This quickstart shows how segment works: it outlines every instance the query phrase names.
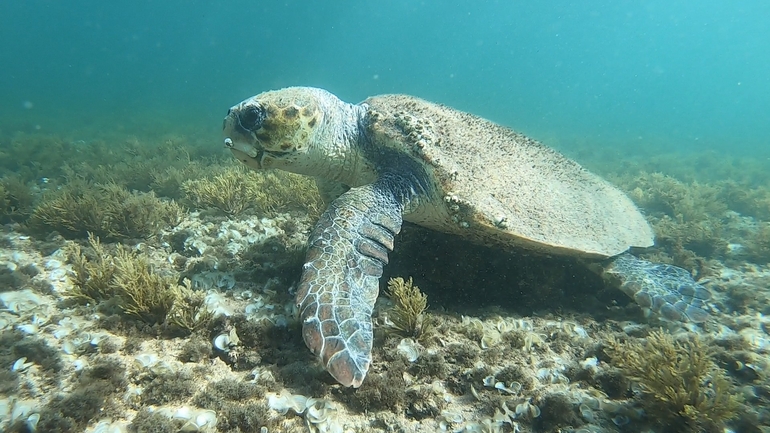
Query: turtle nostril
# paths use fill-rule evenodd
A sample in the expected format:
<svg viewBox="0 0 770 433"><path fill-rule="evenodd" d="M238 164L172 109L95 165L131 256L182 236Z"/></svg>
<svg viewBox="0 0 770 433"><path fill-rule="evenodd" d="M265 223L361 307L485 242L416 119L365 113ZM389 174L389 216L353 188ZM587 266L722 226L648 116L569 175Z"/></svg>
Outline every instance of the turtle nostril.
<svg viewBox="0 0 770 433"><path fill-rule="evenodd" d="M239 123L242 128L249 131L254 131L260 128L266 117L266 112L262 107L256 106L251 106L244 109L238 116Z"/></svg>

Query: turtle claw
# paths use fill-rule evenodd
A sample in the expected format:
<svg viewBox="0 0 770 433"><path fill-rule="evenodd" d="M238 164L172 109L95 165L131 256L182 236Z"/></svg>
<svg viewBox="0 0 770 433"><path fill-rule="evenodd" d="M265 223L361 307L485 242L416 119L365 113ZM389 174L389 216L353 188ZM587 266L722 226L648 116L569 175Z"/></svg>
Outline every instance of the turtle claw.
<svg viewBox="0 0 770 433"><path fill-rule="evenodd" d="M671 265L654 263L639 259L629 254L622 254L614 259L604 271L604 277L614 280L618 284L620 289L641 306L659 314L663 319L671 321L701 323L706 321L709 317L709 302L712 294L706 288L694 281L690 274L684 269Z"/></svg>

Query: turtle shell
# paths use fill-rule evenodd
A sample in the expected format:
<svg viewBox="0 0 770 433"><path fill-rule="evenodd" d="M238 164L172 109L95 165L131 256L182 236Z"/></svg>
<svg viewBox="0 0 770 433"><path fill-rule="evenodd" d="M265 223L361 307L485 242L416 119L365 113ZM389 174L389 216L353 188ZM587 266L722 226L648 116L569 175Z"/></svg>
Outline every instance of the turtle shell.
<svg viewBox="0 0 770 433"><path fill-rule="evenodd" d="M406 220L434 229L460 235L484 244L499 244L536 250L541 252L601 258L618 255L632 247L647 247L653 244L653 231L640 211L626 195L608 182L552 149L510 129L474 115L407 95L384 95L370 98L364 102L368 108L366 132L375 147L386 146L407 154L420 163L434 187L433 195L405 216Z"/></svg>

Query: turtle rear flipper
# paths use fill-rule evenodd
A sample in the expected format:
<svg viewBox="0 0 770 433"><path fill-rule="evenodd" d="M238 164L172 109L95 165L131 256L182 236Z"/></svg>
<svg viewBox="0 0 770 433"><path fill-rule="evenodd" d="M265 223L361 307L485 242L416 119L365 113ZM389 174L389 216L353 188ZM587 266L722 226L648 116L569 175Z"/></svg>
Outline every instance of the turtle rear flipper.
<svg viewBox="0 0 770 433"><path fill-rule="evenodd" d="M690 273L683 269L672 265L654 263L640 259L630 254L622 254L612 260L604 270L603 275L644 308L648 308L667 320L673 321L701 323L708 319L708 302L711 298L711 294L706 288L694 281Z"/></svg>
<svg viewBox="0 0 770 433"><path fill-rule="evenodd" d="M399 232L402 223L401 206L389 191L376 183L351 189L332 202L311 233L306 261L296 297L303 326L303 338L307 346L322 362L331 375L344 386L360 387L370 365L373 340L371 316L379 289L379 279L388 260L387 253L393 249L394 236Z"/></svg>

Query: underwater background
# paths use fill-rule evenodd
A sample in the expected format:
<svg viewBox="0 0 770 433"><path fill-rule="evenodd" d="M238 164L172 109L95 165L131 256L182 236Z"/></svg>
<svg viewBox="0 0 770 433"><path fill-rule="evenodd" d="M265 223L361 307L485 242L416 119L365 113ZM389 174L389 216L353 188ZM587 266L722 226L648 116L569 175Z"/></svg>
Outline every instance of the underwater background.
<svg viewBox="0 0 770 433"><path fill-rule="evenodd" d="M551 1L415 1L367 2L144 0L128 2L30 0L0 2L0 432L391 432L770 432L770 104L770 3L762 1ZM480 115L552 146L618 186L638 205L655 230L656 245L633 253L648 260L681 266L712 293L709 320L701 324L668 322L642 308L574 258L542 256L481 246L406 223L386 266L375 311L374 364L362 387L355 390L338 386L304 346L293 298L304 260L308 233L325 207L312 180L283 172L255 172L240 166L223 146L222 121L229 107L257 93L289 86L319 86L354 104L376 94L405 93Z"/></svg>
<svg viewBox="0 0 770 433"><path fill-rule="evenodd" d="M295 85L324 87L351 103L382 93L408 93L475 113L541 139L565 144L586 139L593 145L618 149L665 146L691 151L714 149L752 154L767 148L770 77L770 30L762 18L770 15L770 5L761 1L691 3L686 1L613 2L609 1L531 3L518 1L447 2L441 1L346 2L138 1L123 5L94 1L63 2L34 0L27 2L7 2L0 6L0 40L3 129L40 127L44 130L61 130L99 122L134 123L148 127L162 120L207 126L213 135L226 108L248 96L271 89Z"/></svg>

